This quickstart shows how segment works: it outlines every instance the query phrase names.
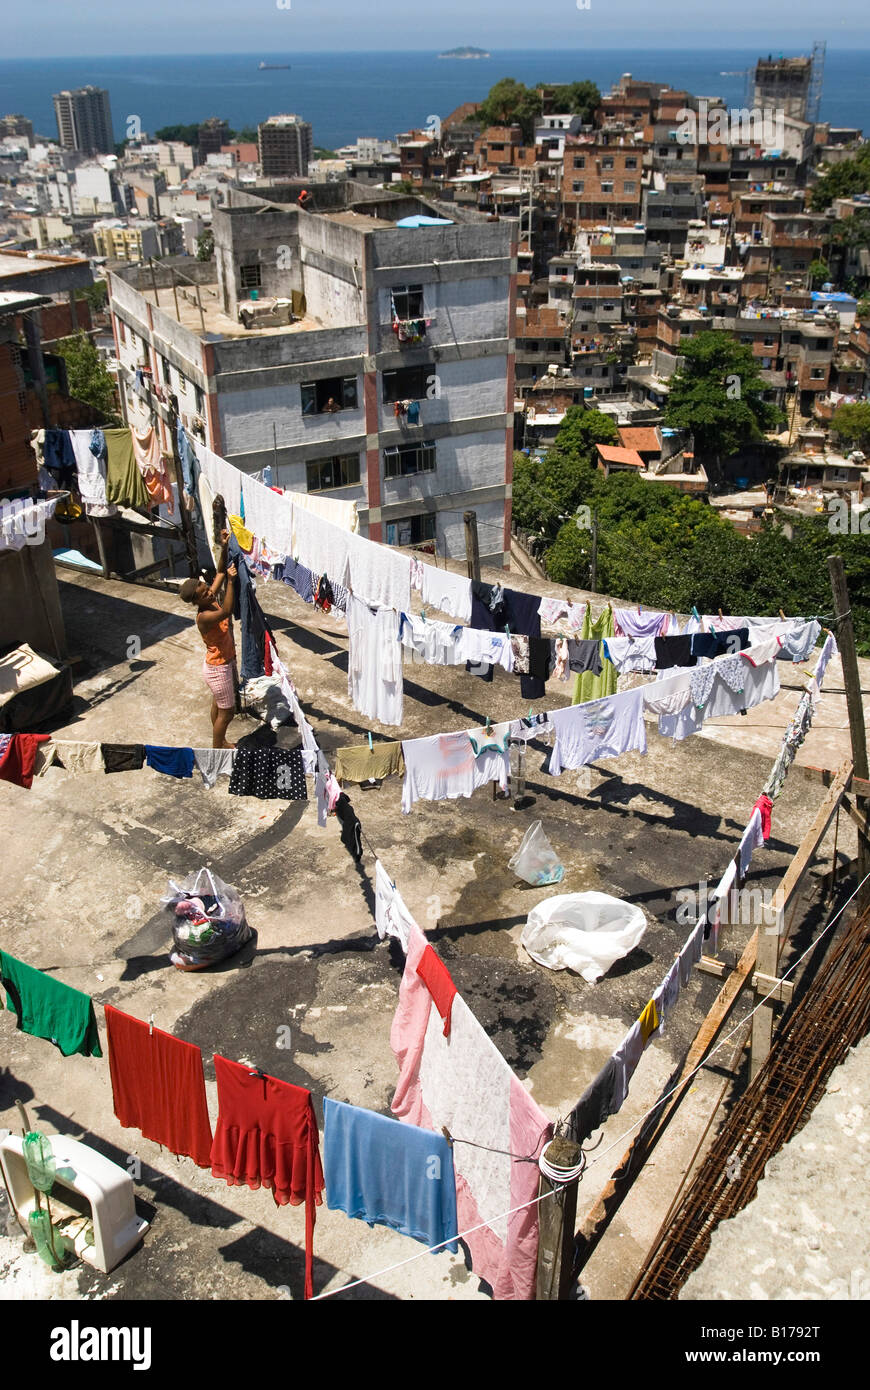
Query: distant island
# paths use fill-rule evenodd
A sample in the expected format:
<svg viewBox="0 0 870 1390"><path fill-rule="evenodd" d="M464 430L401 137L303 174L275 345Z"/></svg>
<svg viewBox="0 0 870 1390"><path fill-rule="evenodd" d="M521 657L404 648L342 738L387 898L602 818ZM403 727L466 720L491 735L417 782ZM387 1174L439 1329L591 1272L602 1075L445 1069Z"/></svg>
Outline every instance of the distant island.
<svg viewBox="0 0 870 1390"><path fill-rule="evenodd" d="M471 47L459 47L437 55L439 59L488 59L491 57L490 53L482 49Z"/></svg>

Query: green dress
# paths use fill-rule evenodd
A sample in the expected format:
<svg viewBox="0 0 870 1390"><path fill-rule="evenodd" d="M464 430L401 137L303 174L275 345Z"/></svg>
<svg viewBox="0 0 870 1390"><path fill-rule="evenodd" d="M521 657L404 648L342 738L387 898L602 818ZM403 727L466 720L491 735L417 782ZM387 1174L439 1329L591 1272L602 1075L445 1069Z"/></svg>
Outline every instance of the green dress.
<svg viewBox="0 0 870 1390"><path fill-rule="evenodd" d="M103 431L106 440L107 458L106 495L108 503L146 510L150 510L153 504L148 494L142 474L134 454L131 429L127 428L108 428Z"/></svg>
<svg viewBox="0 0 870 1390"><path fill-rule="evenodd" d="M0 978L7 993L6 1008L18 1016L18 1027L22 1032L52 1041L65 1057L79 1052L86 1056L102 1057L93 1003L89 996L0 951Z"/></svg>
<svg viewBox="0 0 870 1390"><path fill-rule="evenodd" d="M618 674L612 662L606 659L601 653L603 672L597 677L590 671L578 673L575 683L572 704L583 703L616 694ZM587 606L580 635L580 640L603 639L614 636L615 630L613 611L609 604L594 622L591 616L591 608Z"/></svg>

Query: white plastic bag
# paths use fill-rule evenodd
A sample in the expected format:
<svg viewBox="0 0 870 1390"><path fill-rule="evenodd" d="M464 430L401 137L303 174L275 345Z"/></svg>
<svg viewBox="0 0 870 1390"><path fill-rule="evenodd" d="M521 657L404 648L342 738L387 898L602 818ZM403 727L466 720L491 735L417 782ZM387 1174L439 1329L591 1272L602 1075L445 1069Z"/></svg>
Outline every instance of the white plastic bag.
<svg viewBox="0 0 870 1390"><path fill-rule="evenodd" d="M589 983L594 983L604 975L616 961L625 956L639 944L648 924L641 908L604 893L586 892L551 897L538 904L529 914L521 939L523 945L534 961L551 969L570 969L576 971Z"/></svg>
<svg viewBox="0 0 870 1390"><path fill-rule="evenodd" d="M564 868L543 831L541 820L536 820L529 827L518 849L509 861L508 867L514 870L518 876L534 886L539 886L561 882L564 872Z"/></svg>

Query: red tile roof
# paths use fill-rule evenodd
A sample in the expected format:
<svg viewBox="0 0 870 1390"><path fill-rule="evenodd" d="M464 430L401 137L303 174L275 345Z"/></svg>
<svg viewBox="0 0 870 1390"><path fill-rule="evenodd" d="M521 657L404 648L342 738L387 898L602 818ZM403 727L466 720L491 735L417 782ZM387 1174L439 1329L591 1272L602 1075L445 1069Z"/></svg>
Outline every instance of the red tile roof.
<svg viewBox="0 0 870 1390"><path fill-rule="evenodd" d="M649 427L626 427L618 429L621 443L626 449L640 452L659 453L661 448L655 428Z"/></svg>
<svg viewBox="0 0 870 1390"><path fill-rule="evenodd" d="M645 466L644 461L635 450L597 444L597 450L602 460L606 463L613 463L636 467L642 470Z"/></svg>

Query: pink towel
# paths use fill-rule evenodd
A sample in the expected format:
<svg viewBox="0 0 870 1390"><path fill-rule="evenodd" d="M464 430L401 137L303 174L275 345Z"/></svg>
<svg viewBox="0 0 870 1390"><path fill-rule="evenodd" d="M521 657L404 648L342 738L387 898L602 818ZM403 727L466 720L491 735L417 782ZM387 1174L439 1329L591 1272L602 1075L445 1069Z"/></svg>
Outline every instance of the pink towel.
<svg viewBox="0 0 870 1390"><path fill-rule="evenodd" d="M391 1109L401 1120L438 1132L445 1126L454 1140L459 1234L487 1221L492 1224L465 1237L475 1273L492 1286L494 1299L534 1299L538 1240L538 1205L529 1205L503 1220L492 1219L536 1199L540 1174L536 1160L553 1128L469 1010L460 993L453 997L449 1038L443 1035L441 1019L425 982L416 971L428 945L420 928L412 923L398 1006L391 1032L391 1044L401 1070Z"/></svg>

